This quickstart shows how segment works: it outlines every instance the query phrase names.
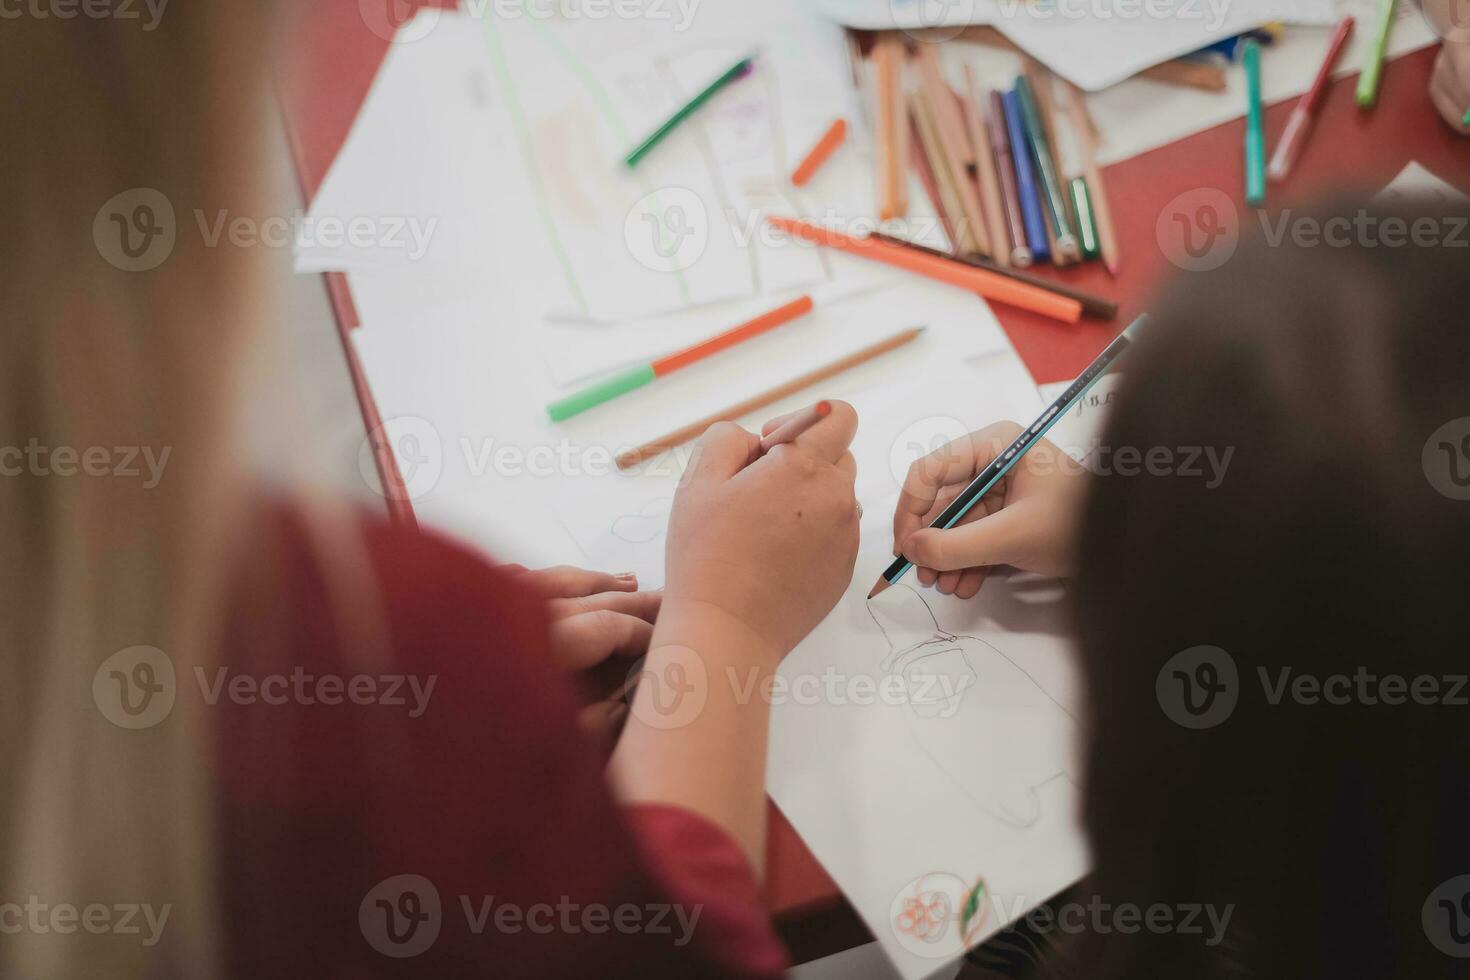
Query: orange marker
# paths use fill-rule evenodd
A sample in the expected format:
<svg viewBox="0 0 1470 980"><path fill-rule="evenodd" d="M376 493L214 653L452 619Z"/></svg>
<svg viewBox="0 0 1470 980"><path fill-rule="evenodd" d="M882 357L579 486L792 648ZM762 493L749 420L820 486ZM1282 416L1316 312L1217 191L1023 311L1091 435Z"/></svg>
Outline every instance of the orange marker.
<svg viewBox="0 0 1470 980"><path fill-rule="evenodd" d="M975 292L986 298L1068 323L1078 322L1083 308L1079 301L1011 280L992 272L883 242L872 238L860 239L798 220L767 215L767 221L794 237L877 261Z"/></svg>
<svg viewBox="0 0 1470 980"><path fill-rule="evenodd" d="M844 141L847 133L847 125L844 119L839 118L829 128L795 170L791 178L794 185L799 187L805 185L815 173Z"/></svg>

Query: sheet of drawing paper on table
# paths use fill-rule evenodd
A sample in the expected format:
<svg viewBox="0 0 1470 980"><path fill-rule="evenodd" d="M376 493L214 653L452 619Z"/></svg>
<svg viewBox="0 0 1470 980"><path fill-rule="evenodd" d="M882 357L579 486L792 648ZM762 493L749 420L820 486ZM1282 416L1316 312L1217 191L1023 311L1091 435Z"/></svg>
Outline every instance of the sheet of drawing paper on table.
<svg viewBox="0 0 1470 980"><path fill-rule="evenodd" d="M1326 24L1332 22L1332 0L1235 0L1207 3L1190 0L1151 4L1145 9L1124 0L1083 4L1063 2L1031 3L985 0L936 5L925 0L819 0L819 7L840 23L871 30L957 28L972 24L990 24L1058 74L1090 92L1105 88L1160 62L1201 49L1212 43L1273 21L1300 24Z"/></svg>
<svg viewBox="0 0 1470 980"><path fill-rule="evenodd" d="M830 280L827 257L813 250L776 253L759 215L770 208L803 213L807 199L785 179L810 131L829 124L833 112L858 113L840 28L768 1L746 6L750 17L731 19L729 2L711 5L674 46L645 43L634 50L589 44L583 27L528 19L441 13L428 36L391 50L346 144L311 209L314 225L330 217L343 225L364 214L413 216L422 225L435 222L431 248L412 262L437 266L445 276L495 276L524 289L504 272L534 259L554 271L544 310L562 320L605 323L776 293ZM728 87L631 171L619 162L627 149L709 79L751 51L758 55L754 75ZM299 250L298 268L376 270L403 261L376 244L330 248L317 243ZM820 193L865 208L872 189L855 157L823 176Z"/></svg>
<svg viewBox="0 0 1470 980"><path fill-rule="evenodd" d="M515 546L513 556L613 564L662 579L662 542L642 541L642 551L619 551L630 536L618 518L642 517L658 496L671 496L685 457L674 452L626 475L613 466L612 456L914 325L927 327L921 339L767 411L751 423L820 397L873 384L895 384L983 355L1016 356L984 302L960 289L915 280L839 303L563 423L549 423L543 407L564 391L548 374L533 336L495 325L488 296L428 305L407 278L375 276L353 282L365 324L353 337L383 418L403 417L419 428L416 453L427 457L426 445L440 445L433 480L413 501L420 519ZM402 458L405 448L389 439ZM1017 359L1012 369L1026 377Z"/></svg>
<svg viewBox="0 0 1470 980"><path fill-rule="evenodd" d="M1447 205L1462 206L1470 195L1445 181L1416 162L1411 162L1378 194L1378 199L1388 201L1410 198L1431 200Z"/></svg>
<svg viewBox="0 0 1470 980"><path fill-rule="evenodd" d="M869 602L865 592L891 559L891 514L896 498L866 511L861 553L853 583L837 608L784 662L772 690L773 716L767 790L811 850L840 886L905 980L926 976L1083 876L1090 862L1078 821L1079 682L1065 630L1064 595L1059 584L997 569L974 600L960 600L918 587L912 576ZM978 888L977 914L966 923L962 910Z"/></svg>

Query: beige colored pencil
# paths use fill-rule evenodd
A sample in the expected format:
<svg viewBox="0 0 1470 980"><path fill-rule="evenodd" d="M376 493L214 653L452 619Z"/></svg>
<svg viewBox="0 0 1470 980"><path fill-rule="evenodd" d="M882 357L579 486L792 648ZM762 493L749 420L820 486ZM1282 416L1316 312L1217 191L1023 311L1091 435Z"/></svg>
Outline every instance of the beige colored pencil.
<svg viewBox="0 0 1470 980"><path fill-rule="evenodd" d="M699 437L712 425L724 421L734 421L905 345L918 338L923 333L923 326L906 330L809 372L641 446L619 454L615 460L619 469L626 469Z"/></svg>
<svg viewBox="0 0 1470 980"><path fill-rule="evenodd" d="M964 68L966 83L965 114L971 144L975 152L977 178L982 206L992 247L991 258L1002 266L1009 268L1011 264L1011 243L1006 225L998 176L985 121L981 114L981 95L972 67L967 64Z"/></svg>
<svg viewBox="0 0 1470 980"><path fill-rule="evenodd" d="M1079 138L1083 163L1083 174L1088 186L1098 238L1100 252L1105 266L1110 274L1116 277L1119 272L1121 256L1105 183L1097 159L1098 134L1082 93L1076 86L1067 85L1068 113Z"/></svg>
<svg viewBox="0 0 1470 980"><path fill-rule="evenodd" d="M1168 84L1214 92L1226 91L1227 85L1227 75L1223 66L1183 59L1177 59L1158 64L1139 72L1137 76Z"/></svg>
<svg viewBox="0 0 1470 980"><path fill-rule="evenodd" d="M940 75L937 61L931 53L919 61L920 91L933 128L959 209L951 214L951 220L963 226L963 236L970 243L960 251L977 251L989 257L994 253L975 186L969 175L975 157L959 106L952 91ZM930 162L939 180L938 168L931 152Z"/></svg>
<svg viewBox="0 0 1470 980"><path fill-rule="evenodd" d="M929 98L935 117L935 121L947 143L952 144L960 164L967 169L975 164L974 150L970 145L963 115L954 99L943 100L938 95L952 91L946 83L935 44L919 45L916 61L921 86Z"/></svg>
<svg viewBox="0 0 1470 980"><path fill-rule="evenodd" d="M922 149L934 179L940 198L935 204L953 230L955 240L951 244L956 251L963 254L980 250L971 220L961 200L951 160L944 150L931 104L925 93L921 91L910 95L910 110L916 123Z"/></svg>

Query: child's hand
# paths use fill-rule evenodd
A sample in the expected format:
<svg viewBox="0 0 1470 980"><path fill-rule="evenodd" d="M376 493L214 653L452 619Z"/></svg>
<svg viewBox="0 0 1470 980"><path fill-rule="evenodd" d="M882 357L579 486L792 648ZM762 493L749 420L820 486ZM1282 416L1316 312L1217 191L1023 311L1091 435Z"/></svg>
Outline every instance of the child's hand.
<svg viewBox="0 0 1470 980"><path fill-rule="evenodd" d="M1429 89L1430 98L1449 126L1463 135L1470 135L1470 127L1465 126L1465 115L1470 106L1470 4L1465 0L1425 0L1424 11L1435 31L1444 39L1434 67Z"/></svg>
<svg viewBox="0 0 1470 980"><path fill-rule="evenodd" d="M977 473L1018 436L1023 428L1014 422L1001 422L970 434L914 462L907 475L894 519L894 553L914 562L920 583L963 598L973 597L981 587L989 566L1004 564L1053 576L1068 575L1072 569L1074 532L1087 471L1048 440L1042 439L952 529L940 530L927 527Z"/></svg>
<svg viewBox="0 0 1470 980"><path fill-rule="evenodd" d="M772 664L791 650L833 607L851 580L858 544L858 507L854 494L856 464L848 448L857 426L856 412L845 402L831 401L832 412L790 444L779 446L753 462L760 438L732 423L715 425L701 438L673 506L668 530L666 606L694 604L724 612L760 636Z"/></svg>

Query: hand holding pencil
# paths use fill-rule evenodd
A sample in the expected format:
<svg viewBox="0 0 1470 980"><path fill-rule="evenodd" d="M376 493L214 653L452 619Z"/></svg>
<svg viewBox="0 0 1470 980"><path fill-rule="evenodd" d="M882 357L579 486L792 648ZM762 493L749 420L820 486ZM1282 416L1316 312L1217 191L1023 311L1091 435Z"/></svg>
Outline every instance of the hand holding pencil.
<svg viewBox="0 0 1470 980"><path fill-rule="evenodd" d="M846 402L830 401L824 414L811 410L768 422L768 438L785 428L784 442L762 455L760 437L731 422L714 425L700 438L672 507L667 536L667 579L659 626L662 642L691 646L704 658L712 654L695 646L700 629L714 627L748 641L740 649L757 651L771 669L833 608L850 583L858 546L858 508L854 493L856 463L848 448L857 428L857 413Z"/></svg>

